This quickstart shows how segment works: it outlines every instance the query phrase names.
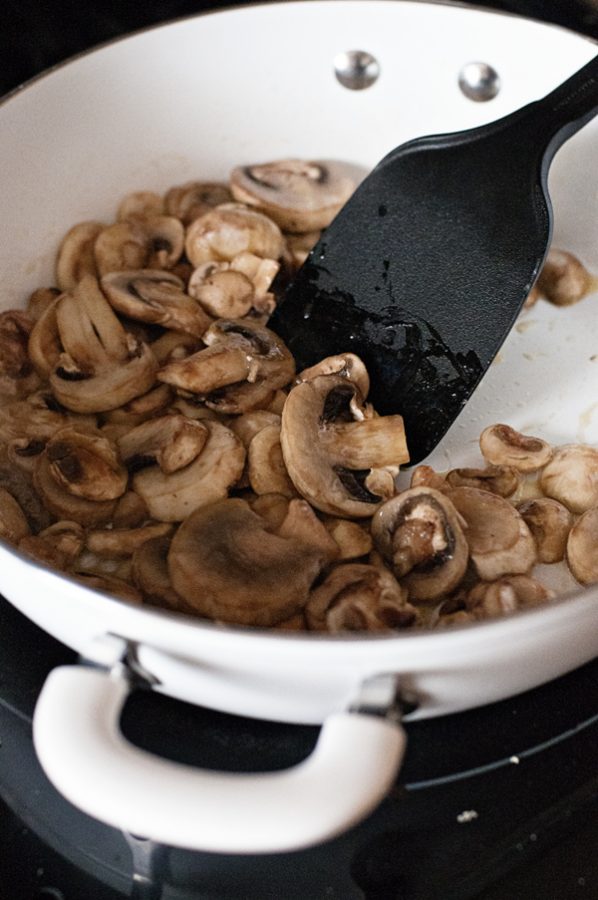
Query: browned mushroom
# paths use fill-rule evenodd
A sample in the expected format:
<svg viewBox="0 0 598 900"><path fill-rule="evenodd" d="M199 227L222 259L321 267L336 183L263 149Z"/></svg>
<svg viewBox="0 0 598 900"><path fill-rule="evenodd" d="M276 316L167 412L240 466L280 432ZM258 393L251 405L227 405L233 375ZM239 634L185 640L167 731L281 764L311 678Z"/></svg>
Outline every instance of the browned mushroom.
<svg viewBox="0 0 598 900"><path fill-rule="evenodd" d="M282 256L285 248L284 239L278 226L268 217L239 203L226 203L215 208L193 221L186 232L185 249L188 259L196 267L211 261L230 261L243 252L250 252L259 257L277 260Z"/></svg>
<svg viewBox="0 0 598 900"><path fill-rule="evenodd" d="M558 501L575 513L581 513L598 504L598 450L586 445L570 445L558 449L551 460L541 473L540 480L540 487L547 496Z"/></svg>
<svg viewBox="0 0 598 900"><path fill-rule="evenodd" d="M496 466L510 466L522 472L533 472L545 466L549 461L552 455L552 449L549 444L539 438L526 436L516 431L508 425L498 424L487 427L482 433L479 441L481 451L486 460Z"/></svg>
<svg viewBox="0 0 598 900"><path fill-rule="evenodd" d="M452 487L474 487L491 492L503 497L509 497L515 493L521 482L521 477L517 469L511 466L503 465L492 465L483 469L477 468L459 468L449 471L446 475L446 483Z"/></svg>
<svg viewBox="0 0 598 900"><path fill-rule="evenodd" d="M363 524L346 519L329 516L323 516L323 523L329 533L339 547L339 560L343 561L367 556L373 548L373 542L370 532Z"/></svg>
<svg viewBox="0 0 598 900"><path fill-rule="evenodd" d="M208 212L214 207L231 202L233 198L227 185L219 182L209 182L191 181L184 184L170 188L165 196L166 211L169 215L174 216L182 221L184 225L189 225L196 219Z"/></svg>
<svg viewBox="0 0 598 900"><path fill-rule="evenodd" d="M183 282L170 272L147 269L114 272L104 275L101 280L101 286L112 307L123 315L133 319L159 325L165 328L188 333L197 338L201 337L212 321L197 302L185 293Z"/></svg>
<svg viewBox="0 0 598 900"><path fill-rule="evenodd" d="M189 293L209 315L215 318L239 318L246 315L252 309L254 297L254 287L250 279L244 274L231 268L230 264L224 263L207 262L195 269L190 279L188 287Z"/></svg>
<svg viewBox="0 0 598 900"><path fill-rule="evenodd" d="M136 427L144 422L165 412L172 404L174 399L173 392L167 384L159 384L151 389L146 393L135 398L117 409L105 412L102 416L102 420L107 424L124 425L127 429Z"/></svg>
<svg viewBox="0 0 598 900"><path fill-rule="evenodd" d="M94 252L94 246L97 239L106 226L100 222L88 221L76 224L67 232L62 241L58 251L56 267L56 282L61 291L72 291L85 275L97 276L97 270Z"/></svg>
<svg viewBox="0 0 598 900"><path fill-rule="evenodd" d="M471 558L478 575L483 581L493 581L505 575L518 574L528 574L536 560L535 542L528 527L519 512L505 499L489 492L469 487L459 487L452 490L449 495L451 502L466 522L466 536Z"/></svg>
<svg viewBox="0 0 598 900"><path fill-rule="evenodd" d="M209 435L208 427L200 421L191 420L182 415L174 414L151 419L130 430L117 441L120 457L130 470L135 471L146 465L157 463L163 473L168 474L183 468L193 461L203 449Z"/></svg>
<svg viewBox="0 0 598 900"><path fill-rule="evenodd" d="M51 523L50 513L45 507L40 496L31 484L29 478L22 472L10 465L3 451L0 460L0 489L11 495L25 518L30 531L35 534L48 527Z"/></svg>
<svg viewBox="0 0 598 900"><path fill-rule="evenodd" d="M569 567L576 580L583 584L591 584L598 583L598 506L586 511L572 527L567 540L566 556Z"/></svg>
<svg viewBox="0 0 598 900"><path fill-rule="evenodd" d="M24 538L18 544L20 550L45 564L61 570L70 570L76 562L84 547L85 532L82 526L76 522L61 520L41 531L36 535L31 535Z"/></svg>
<svg viewBox="0 0 598 900"><path fill-rule="evenodd" d="M180 361L170 363L158 373L159 380L171 384L176 388L202 397L208 407L222 413L237 414L258 408L271 399L275 390L288 384L294 376L294 360L282 340L266 327L248 320L221 320L215 322L202 337L208 347Z"/></svg>
<svg viewBox="0 0 598 900"><path fill-rule="evenodd" d="M526 575L511 575L489 582L480 582L468 591L461 591L458 596L442 606L437 624L442 627L455 624L463 624L510 614L520 609L532 607L546 602L554 596L552 592L534 578Z"/></svg>
<svg viewBox="0 0 598 900"><path fill-rule="evenodd" d="M431 467L426 465L419 465L412 470L410 483L410 487L430 487L443 492L447 492L450 488L446 481L445 476L438 473Z"/></svg>
<svg viewBox="0 0 598 900"><path fill-rule="evenodd" d="M30 534L29 524L25 515L16 499L4 488L0 487L0 538L4 539L15 544Z"/></svg>
<svg viewBox="0 0 598 900"><path fill-rule="evenodd" d="M117 212L117 221L122 222L132 219L159 216L164 215L164 201L162 197L156 193L151 191L137 191L125 196L119 204Z"/></svg>
<svg viewBox="0 0 598 900"><path fill-rule="evenodd" d="M39 318L46 310L57 298L61 292L56 288L48 287L46 288L39 288L33 291L29 297L27 303L27 314L32 322L36 322Z"/></svg>
<svg viewBox="0 0 598 900"><path fill-rule="evenodd" d="M119 271L145 269L169 269L178 261L182 254L184 246L184 228L179 220L171 216L148 216L117 223L103 229L96 239L94 247L95 262L100 275Z"/></svg>
<svg viewBox="0 0 598 900"><path fill-rule="evenodd" d="M347 564L334 567L323 583L312 591L305 609L305 617L310 630L337 633L358 631L387 632L411 626L417 621L417 611L407 600L407 593L389 571L366 564Z"/></svg>
<svg viewBox="0 0 598 900"><path fill-rule="evenodd" d="M451 502L443 493L427 487L409 489L383 504L374 515L372 522L372 536L376 547L390 566L396 577L407 587L410 599L413 603L434 601L453 591L460 583L467 569L468 557L468 548L463 531L461 518Z"/></svg>
<svg viewBox="0 0 598 900"><path fill-rule="evenodd" d="M536 284L540 294L552 303L558 306L566 306L576 303L592 290L594 283L592 276L577 257L566 251L551 248L542 267Z"/></svg>
<svg viewBox="0 0 598 900"><path fill-rule="evenodd" d="M525 501L516 507L528 526L535 540L539 562L547 564L559 562L564 558L569 533L573 523L573 518L565 506L555 500L548 498L539 498Z"/></svg>
<svg viewBox="0 0 598 900"><path fill-rule="evenodd" d="M22 397L35 390L40 386L40 381L33 367L28 355L28 347L29 337L34 325L33 320L25 313L19 310L8 310L0 314L0 395L8 399Z"/></svg>
<svg viewBox="0 0 598 900"><path fill-rule="evenodd" d="M370 517L380 502L394 493L394 477L400 465L408 460L403 423L401 416L373 417L366 418L361 397L355 385L340 375L321 375L292 387L282 413L281 440L284 459L290 477L300 494L319 510L335 515L358 517ZM383 488L386 492L381 495L374 492Z"/></svg>
<svg viewBox="0 0 598 900"><path fill-rule="evenodd" d="M364 400L368 397L370 386L369 376L363 361L354 353L343 353L325 358L315 365L299 373L296 379L298 383L312 380L319 375L337 375L346 378L356 386Z"/></svg>
<svg viewBox="0 0 598 900"><path fill-rule="evenodd" d="M144 541L133 553L131 573L134 584L142 593L145 600L153 604L180 611L194 613L193 608L178 595L171 584L167 561L171 540L167 534Z"/></svg>
<svg viewBox="0 0 598 900"><path fill-rule="evenodd" d="M198 509L181 524L172 541L168 561L172 584L176 591L201 614L225 622L247 625L271 626L287 619L302 609L306 602L312 585L325 565L334 557L333 543L305 501L293 500L289 505L289 515L295 520L291 529L293 534L272 533L265 522L242 499L229 499ZM307 521L298 530L295 523L299 516ZM293 505L301 506L300 512L291 514Z"/></svg>
<svg viewBox="0 0 598 900"><path fill-rule="evenodd" d="M171 533L173 526L168 523L154 523L135 528L112 528L100 530L89 530L86 537L85 543L88 550L100 557L106 557L112 559L132 556L137 549L150 539L166 537Z"/></svg>
<svg viewBox="0 0 598 900"><path fill-rule="evenodd" d="M116 576L107 574L101 574L83 571L77 571L73 573L73 577L85 587L93 590L97 590L106 593L124 601L139 605L143 603L143 598L138 590L125 580Z"/></svg>
<svg viewBox="0 0 598 900"><path fill-rule="evenodd" d="M280 440L280 424L271 424L262 429L254 436L249 445L247 461L249 482L254 492L259 495L264 494L277 493L289 498L294 498L298 494L285 467Z"/></svg>
<svg viewBox="0 0 598 900"><path fill-rule="evenodd" d="M326 227L354 191L355 183L342 166L319 161L315 162L291 159L234 168L231 174L230 182L233 195L236 199L265 213L286 231L303 233Z"/></svg>
<svg viewBox="0 0 598 900"><path fill-rule="evenodd" d="M271 425L280 425L281 417L277 414L264 409L259 409L248 412L231 419L229 426L240 439L247 449L254 437L263 429Z"/></svg>

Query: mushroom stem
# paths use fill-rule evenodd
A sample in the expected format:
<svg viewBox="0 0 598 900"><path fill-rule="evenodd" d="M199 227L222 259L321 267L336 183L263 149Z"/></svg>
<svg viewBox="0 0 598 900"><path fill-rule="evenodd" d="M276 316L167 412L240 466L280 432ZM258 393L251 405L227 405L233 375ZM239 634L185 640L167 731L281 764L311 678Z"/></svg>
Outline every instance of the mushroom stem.
<svg viewBox="0 0 598 900"><path fill-rule="evenodd" d="M321 432L322 447L336 459L339 465L352 469L376 468L399 465L409 461L409 454L406 441L403 420L399 414L394 416L377 417L354 422L334 424Z"/></svg>
<svg viewBox="0 0 598 900"><path fill-rule="evenodd" d="M201 394L207 394L225 386L246 380L251 367L251 356L247 347L217 344L200 351L182 360L170 363L158 373L158 379L179 388Z"/></svg>

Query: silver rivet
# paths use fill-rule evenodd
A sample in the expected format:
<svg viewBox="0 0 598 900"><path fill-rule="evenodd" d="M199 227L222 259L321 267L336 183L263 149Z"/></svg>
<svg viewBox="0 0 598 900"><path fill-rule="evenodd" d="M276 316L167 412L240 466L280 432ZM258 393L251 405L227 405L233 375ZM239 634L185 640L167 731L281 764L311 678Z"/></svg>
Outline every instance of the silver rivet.
<svg viewBox="0 0 598 900"><path fill-rule="evenodd" d="M501 87L499 75L491 65L481 62L469 62L460 70L458 80L459 86L464 95L473 101L482 102L493 99L498 93Z"/></svg>
<svg viewBox="0 0 598 900"><path fill-rule="evenodd" d="M378 61L370 53L360 50L352 50L339 53L334 59L334 69L337 80L345 87L352 90L360 90L370 87L378 78L380 74L380 67Z"/></svg>

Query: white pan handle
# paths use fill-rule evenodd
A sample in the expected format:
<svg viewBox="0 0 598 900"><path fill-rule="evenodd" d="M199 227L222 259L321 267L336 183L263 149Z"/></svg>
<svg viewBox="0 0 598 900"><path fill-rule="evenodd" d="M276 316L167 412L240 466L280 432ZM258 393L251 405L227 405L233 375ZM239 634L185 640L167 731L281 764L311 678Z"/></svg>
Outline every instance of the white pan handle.
<svg viewBox="0 0 598 900"><path fill-rule="evenodd" d="M197 850L231 853L272 853L302 848L332 837L352 826L374 809L393 784L404 751L405 735L399 724L376 715L350 711L332 714L324 723L316 745L310 757L291 769L263 774L245 774L205 771L157 757L130 744L120 732L119 717L130 687L128 679L116 672L80 666L63 666L52 671L45 682L34 713L33 734L36 753L50 781L73 804L95 818L120 829L165 844Z"/></svg>

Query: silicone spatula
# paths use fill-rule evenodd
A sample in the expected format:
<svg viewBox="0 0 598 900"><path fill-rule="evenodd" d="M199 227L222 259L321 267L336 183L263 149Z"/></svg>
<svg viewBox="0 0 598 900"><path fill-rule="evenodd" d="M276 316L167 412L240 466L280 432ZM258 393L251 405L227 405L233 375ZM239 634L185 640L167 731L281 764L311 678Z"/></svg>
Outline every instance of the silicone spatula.
<svg viewBox="0 0 598 900"><path fill-rule="evenodd" d="M556 150L598 112L598 56L549 95L493 123L464 132L418 138L391 151L364 180L325 232L292 282L269 325L284 338L302 369L334 353L351 351L363 358L372 379L370 399L379 414L402 413L413 464L425 458L436 446L467 401L505 339L538 274L551 240L552 213L547 184L548 170Z"/></svg>

